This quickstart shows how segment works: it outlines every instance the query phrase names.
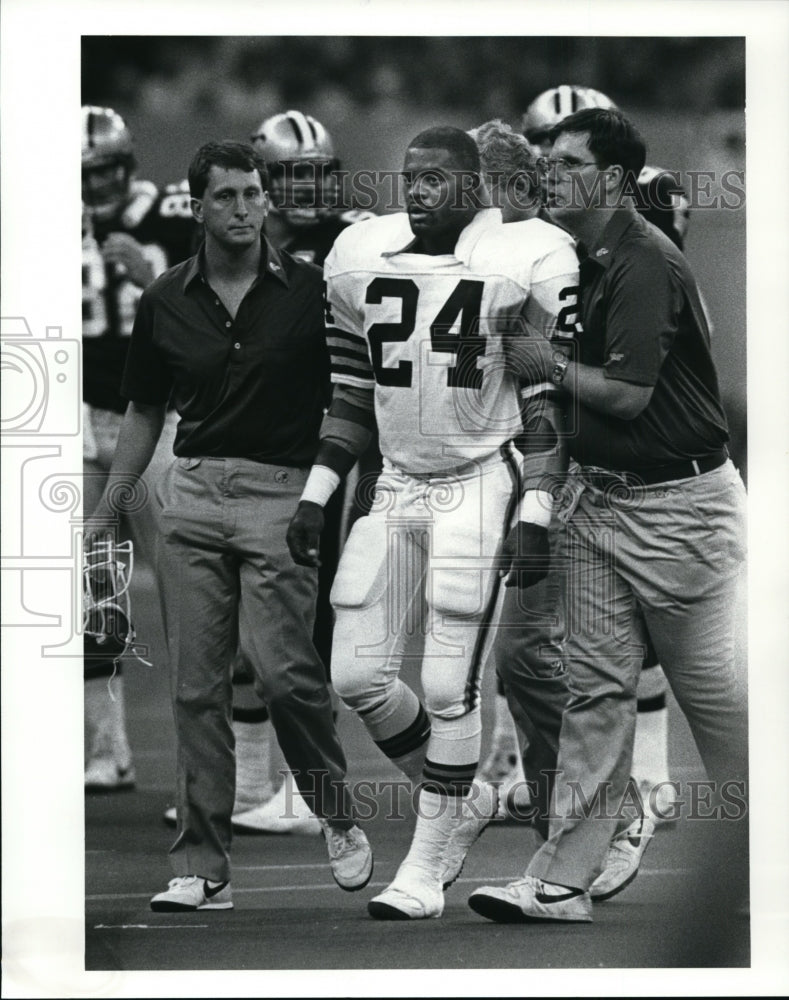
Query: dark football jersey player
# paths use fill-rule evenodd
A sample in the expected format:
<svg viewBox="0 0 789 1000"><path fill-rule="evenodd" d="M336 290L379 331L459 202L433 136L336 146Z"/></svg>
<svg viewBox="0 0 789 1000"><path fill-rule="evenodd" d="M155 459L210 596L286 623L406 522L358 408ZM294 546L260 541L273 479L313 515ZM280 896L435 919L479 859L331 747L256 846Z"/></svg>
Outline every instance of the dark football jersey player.
<svg viewBox="0 0 789 1000"><path fill-rule="evenodd" d="M667 169L646 165L637 179L638 191L633 193L637 210L667 235L682 250L689 220L689 202L677 176ZM531 144L544 155L551 148L548 134L553 126L570 114L582 109L592 107L612 108L616 106L605 94L591 88L572 85L562 85L541 93L532 102L522 117L522 131Z"/></svg>
<svg viewBox="0 0 789 1000"><path fill-rule="evenodd" d="M82 342L83 373L83 508L86 516L92 512L104 487L126 404L118 392L139 296L155 276L190 255L195 225L191 218L188 195L175 186L160 192L152 182L136 178L133 136L122 117L110 107L82 107ZM109 792L134 786L134 771L126 732L122 681L110 650L118 648L113 636L97 638L85 633L85 789L90 792ZM123 520L120 531L131 536L137 557L152 563L156 526L150 486L172 454L170 433L164 432L158 453L147 474L145 488L139 487L140 508ZM174 413L167 425L174 432ZM110 691L106 678L115 674Z"/></svg>
<svg viewBox="0 0 789 1000"><path fill-rule="evenodd" d="M333 140L324 126L314 118L299 111L291 110L266 118L250 137L250 142L265 161L269 170L271 207L266 223L266 232L272 242L297 257L321 266L339 233L352 224L374 217L372 213L346 205L341 183L338 178L340 162L335 153Z"/></svg>

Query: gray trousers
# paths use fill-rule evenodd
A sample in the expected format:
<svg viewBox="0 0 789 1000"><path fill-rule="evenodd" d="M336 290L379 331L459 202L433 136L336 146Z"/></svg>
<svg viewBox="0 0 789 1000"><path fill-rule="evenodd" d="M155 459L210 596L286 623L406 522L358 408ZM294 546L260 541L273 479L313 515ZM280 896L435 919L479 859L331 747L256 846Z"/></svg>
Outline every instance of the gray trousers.
<svg viewBox="0 0 789 1000"><path fill-rule="evenodd" d="M545 579L523 591L514 586L506 589L492 653L497 675L501 680L513 718L528 740L523 756L523 766L530 793L528 816L542 837L548 837L548 816L556 769L563 712L569 699L565 652L563 644L566 628L564 609L564 582L561 563L562 538L566 527L554 515L549 531L552 567Z"/></svg>
<svg viewBox="0 0 789 1000"><path fill-rule="evenodd" d="M318 571L294 564L286 544L286 531L306 480L306 471L267 465L236 458L177 458L160 489L162 531L159 560L177 742L177 787L178 834L169 854L175 875L195 874L218 881L230 878L231 817L235 785L231 669L242 629L245 649L254 670L256 690L268 707L280 747L304 797L317 814L347 825L351 815L344 754L336 731L325 671L312 641Z"/></svg>
<svg viewBox="0 0 789 1000"><path fill-rule="evenodd" d="M549 839L534 856L526 873L568 886L587 888L601 869L610 839L621 822L620 804L630 772L636 712L636 687L646 642L638 623L639 606L675 697L688 722L709 778L720 788L727 782L744 782L747 777L747 692L735 664L736 597L745 557L745 489L731 461L724 466L694 478L618 493L586 487L569 522L563 563L568 590L566 652L571 697L563 717ZM595 796L604 791L608 804L594 805Z"/></svg>

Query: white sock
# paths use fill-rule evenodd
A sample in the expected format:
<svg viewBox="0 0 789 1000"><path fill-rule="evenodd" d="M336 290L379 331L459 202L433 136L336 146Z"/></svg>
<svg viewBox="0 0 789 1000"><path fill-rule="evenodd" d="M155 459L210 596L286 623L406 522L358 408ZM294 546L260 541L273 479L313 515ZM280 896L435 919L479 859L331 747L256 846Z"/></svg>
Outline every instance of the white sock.
<svg viewBox="0 0 789 1000"><path fill-rule="evenodd" d="M632 776L638 782L647 782L653 785L669 780L668 753L668 710L664 708L651 711L637 713L632 768Z"/></svg>
<svg viewBox="0 0 789 1000"><path fill-rule="evenodd" d="M494 724L492 736L493 745L505 751L511 750L516 753L520 753L518 730L512 717L505 695L496 693L494 703Z"/></svg>
<svg viewBox="0 0 789 1000"><path fill-rule="evenodd" d="M271 721L242 722L234 720L232 724L235 737L236 771L236 788L233 813L238 814L263 805L274 794L270 774L271 744L274 739Z"/></svg>

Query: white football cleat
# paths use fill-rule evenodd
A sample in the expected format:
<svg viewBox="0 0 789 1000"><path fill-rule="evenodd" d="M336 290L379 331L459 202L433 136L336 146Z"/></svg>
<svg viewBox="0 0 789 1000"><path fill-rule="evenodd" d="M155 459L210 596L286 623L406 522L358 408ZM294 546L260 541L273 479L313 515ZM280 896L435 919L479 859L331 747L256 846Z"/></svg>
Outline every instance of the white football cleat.
<svg viewBox="0 0 789 1000"><path fill-rule="evenodd" d="M321 824L299 792L294 782L286 778L279 790L265 803L243 812L233 814L232 823L234 832L250 834L301 834L316 835L321 833Z"/></svg>
<svg viewBox="0 0 789 1000"><path fill-rule="evenodd" d="M377 896L368 902L368 913L374 918L384 920L408 920L438 918L443 914L444 900L441 882L438 877L420 868L403 864L398 871L394 881Z"/></svg>
<svg viewBox="0 0 789 1000"><path fill-rule="evenodd" d="M451 833L442 858L442 869L440 875L440 880L444 890L451 886L461 873L465 859L470 848L497 815L499 810L499 792L494 784L475 780L471 787L471 793L462 800L461 815Z"/></svg>

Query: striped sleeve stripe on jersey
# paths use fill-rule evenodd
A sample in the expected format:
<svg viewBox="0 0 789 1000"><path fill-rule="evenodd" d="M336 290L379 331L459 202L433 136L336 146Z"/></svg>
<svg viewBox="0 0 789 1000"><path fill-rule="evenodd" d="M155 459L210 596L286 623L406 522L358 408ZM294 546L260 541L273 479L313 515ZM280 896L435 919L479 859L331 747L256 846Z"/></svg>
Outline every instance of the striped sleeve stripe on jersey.
<svg viewBox="0 0 789 1000"><path fill-rule="evenodd" d="M369 387L374 386L375 382L373 373L371 368L367 370L340 364L332 364L331 375L331 382L346 383L363 387Z"/></svg>
<svg viewBox="0 0 789 1000"><path fill-rule="evenodd" d="M367 354L361 355L357 348L351 348L340 345L333 344L329 340L329 347L332 358L342 359L342 358L354 361L366 360Z"/></svg>
<svg viewBox="0 0 789 1000"><path fill-rule="evenodd" d="M331 367L333 381L335 376L340 380L344 378L359 380L359 384L372 384L374 380L372 367L367 349L366 341L361 337L335 328L328 331L327 340L331 358Z"/></svg>
<svg viewBox="0 0 789 1000"><path fill-rule="evenodd" d="M327 341L330 347L346 345L355 347L366 355L367 347L365 339L358 335L331 326L327 328Z"/></svg>

